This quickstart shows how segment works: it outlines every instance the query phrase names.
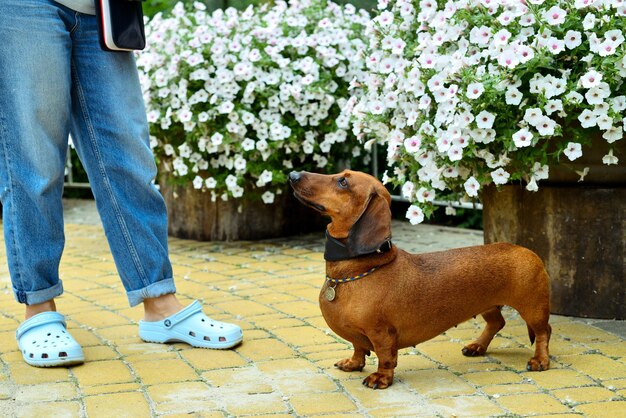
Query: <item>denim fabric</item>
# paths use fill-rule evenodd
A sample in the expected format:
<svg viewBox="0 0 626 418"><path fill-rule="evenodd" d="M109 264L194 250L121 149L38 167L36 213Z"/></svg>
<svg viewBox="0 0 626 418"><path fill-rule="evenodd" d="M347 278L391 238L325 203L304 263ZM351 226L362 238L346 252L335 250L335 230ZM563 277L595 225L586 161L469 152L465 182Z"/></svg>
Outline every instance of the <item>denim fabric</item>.
<svg viewBox="0 0 626 418"><path fill-rule="evenodd" d="M20 303L37 304L60 295L63 290L58 268L64 245L62 201L64 170L69 132L88 175L111 250L131 306L141 303L144 298L175 292L172 269L168 256L166 210L163 199L153 184L156 168L149 144L148 127L133 54L125 52L104 52L99 47L96 16L78 13L51 0L0 0L0 186L7 257L15 296Z"/></svg>

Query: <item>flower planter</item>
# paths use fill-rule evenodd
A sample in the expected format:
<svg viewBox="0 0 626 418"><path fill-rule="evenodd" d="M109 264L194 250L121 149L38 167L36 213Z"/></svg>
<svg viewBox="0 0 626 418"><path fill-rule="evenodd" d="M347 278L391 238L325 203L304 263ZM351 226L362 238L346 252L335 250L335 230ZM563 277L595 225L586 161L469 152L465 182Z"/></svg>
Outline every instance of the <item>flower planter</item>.
<svg viewBox="0 0 626 418"><path fill-rule="evenodd" d="M190 187L171 185L162 176L160 184L160 189L166 203L169 218L168 231L171 236L202 241L221 241L254 240L279 237L314 231L323 231L327 222L320 216L296 200L290 191L286 190L283 194L277 195L273 204L265 204L261 201L240 199L219 200L212 202L210 193L196 190Z"/></svg>
<svg viewBox="0 0 626 418"><path fill-rule="evenodd" d="M508 185L497 189L492 186L485 188L482 195L485 242L510 242L530 248L543 259L551 279L553 313L585 317L626 319L626 230L626 183L624 178L622 183L602 185L543 184L535 193L526 191L523 186Z"/></svg>

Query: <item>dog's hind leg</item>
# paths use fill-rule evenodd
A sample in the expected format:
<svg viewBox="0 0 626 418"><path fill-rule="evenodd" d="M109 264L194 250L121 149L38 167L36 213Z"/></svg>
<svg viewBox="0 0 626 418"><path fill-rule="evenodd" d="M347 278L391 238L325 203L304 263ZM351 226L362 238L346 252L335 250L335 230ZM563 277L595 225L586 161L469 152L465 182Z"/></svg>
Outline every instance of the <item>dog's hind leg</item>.
<svg viewBox="0 0 626 418"><path fill-rule="evenodd" d="M365 349L357 346L353 344L354 348L354 353L352 358L343 359L335 363L335 367L339 368L340 370L348 372L355 371L360 371L364 368L365 364L365 356L370 354L370 350Z"/></svg>
<svg viewBox="0 0 626 418"><path fill-rule="evenodd" d="M541 371L548 370L550 365L549 352L549 342L552 330L548 322L549 318L549 307L544 310L534 310L530 312L524 312L520 311L520 314L527 324L532 345L533 335L535 340L535 355L527 362L527 371Z"/></svg>
<svg viewBox="0 0 626 418"><path fill-rule="evenodd" d="M486 326L482 333L477 340L472 343L465 346L462 350L463 355L472 357L473 356L481 356L485 354L488 347L493 338L505 325L505 321L501 313L501 306L496 306L481 314L486 322Z"/></svg>

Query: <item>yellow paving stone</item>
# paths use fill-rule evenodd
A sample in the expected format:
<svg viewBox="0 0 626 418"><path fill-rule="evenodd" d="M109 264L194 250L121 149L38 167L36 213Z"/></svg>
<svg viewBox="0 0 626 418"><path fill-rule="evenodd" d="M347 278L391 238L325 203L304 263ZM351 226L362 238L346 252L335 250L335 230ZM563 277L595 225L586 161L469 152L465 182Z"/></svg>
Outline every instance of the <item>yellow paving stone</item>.
<svg viewBox="0 0 626 418"><path fill-rule="evenodd" d="M592 418L622 417L626 416L626 401L614 401L610 402L593 403L582 405L575 406L576 411L584 414L585 417Z"/></svg>
<svg viewBox="0 0 626 418"><path fill-rule="evenodd" d="M599 350L601 353L611 357L626 357L626 342L622 341L623 342L599 343L587 343L587 345L593 349Z"/></svg>
<svg viewBox="0 0 626 418"><path fill-rule="evenodd" d="M526 378L543 388L551 390L561 388L574 387L592 385L596 383L593 380L584 374L575 370L565 369L551 369L547 371L538 373L536 372L529 372L524 374Z"/></svg>
<svg viewBox="0 0 626 418"><path fill-rule="evenodd" d="M308 371L303 372L298 370L296 371L289 370L279 373L271 374L271 381L283 394L288 395L299 393L307 393L330 392L337 391L338 387L336 383L327 375L320 373L312 373Z"/></svg>
<svg viewBox="0 0 626 418"><path fill-rule="evenodd" d="M95 346L83 347L83 351L85 356L85 360L88 362L100 360L110 360L117 359L121 356L108 346L101 346Z"/></svg>
<svg viewBox="0 0 626 418"><path fill-rule="evenodd" d="M64 382L69 381L70 375L68 370L75 370L83 366L79 366L68 369L69 368L38 368L30 366L21 359L19 360L13 361L8 364L11 378L14 383L19 385L30 384L40 384L58 382Z"/></svg>
<svg viewBox="0 0 626 418"><path fill-rule="evenodd" d="M80 416L80 403L76 401L67 401L65 402L48 402L34 403L20 404L15 408L14 415L8 414L5 416L13 416L17 418L48 417L76 417Z"/></svg>
<svg viewBox="0 0 626 418"><path fill-rule="evenodd" d="M551 393L562 401L568 404L575 403L582 403L599 402L611 400L617 397L616 393L602 387L581 387L579 388L571 388L552 391Z"/></svg>
<svg viewBox="0 0 626 418"><path fill-rule="evenodd" d="M541 389L534 385L526 383L520 384L514 384L492 385L481 386L480 389L485 393L492 396L497 397L505 395L519 394L526 393L536 393L541 391Z"/></svg>
<svg viewBox="0 0 626 418"><path fill-rule="evenodd" d="M464 346L462 343L455 343L447 341L434 341L433 340L420 344L416 347L419 352L436 361L446 364L446 365L455 364L479 363L484 361L484 359L480 357L464 357L461 351Z"/></svg>
<svg viewBox="0 0 626 418"><path fill-rule="evenodd" d="M85 403L87 416L92 417L105 417L128 418L148 417L152 415L148 404L143 394L135 392L128 392L124 393L116 393L85 397Z"/></svg>
<svg viewBox="0 0 626 418"><path fill-rule="evenodd" d="M231 301L227 303L222 303L214 304L215 307L223 310L230 313L244 317L257 315L267 313L274 313L275 311L271 308L256 302L248 300L240 300L236 301Z"/></svg>
<svg viewBox="0 0 626 418"><path fill-rule="evenodd" d="M310 317L305 320L305 322L309 325L321 330L328 335L332 335L338 337L336 338L341 339L330 329L325 320L320 314L319 316L315 317ZM340 339L344 341L346 340Z"/></svg>
<svg viewBox="0 0 626 418"><path fill-rule="evenodd" d="M400 417L423 418L432 418L437 416L437 414L433 408L411 403L413 404L407 404L389 407L385 407L368 410L369 415L375 418L395 418Z"/></svg>
<svg viewBox="0 0 626 418"><path fill-rule="evenodd" d="M363 406L368 409L388 407L399 407L412 404L421 404L424 409L428 401L423 396L412 391L408 386L395 381L391 387L385 390L376 390L363 386L361 379L354 379L341 382L342 386L358 404Z"/></svg>
<svg viewBox="0 0 626 418"><path fill-rule="evenodd" d="M286 302L297 300L295 296L283 293L282 294L280 289L274 289L272 292L256 296L254 299L256 302L268 305L273 305Z"/></svg>
<svg viewBox="0 0 626 418"><path fill-rule="evenodd" d="M289 327L302 326L306 325L302 320L294 318L285 317L278 319L260 319L263 317L255 317L253 320L256 326L264 329L271 330L279 328L285 328Z"/></svg>
<svg viewBox="0 0 626 418"><path fill-rule="evenodd" d="M415 390L419 393L432 398L439 397L465 395L471 395L475 393L475 388L463 380L452 373L445 370L435 369L408 371L404 372L400 378L404 383Z"/></svg>
<svg viewBox="0 0 626 418"><path fill-rule="evenodd" d="M491 371L487 372L469 373L462 376L464 379L477 386L490 385L506 384L521 383L523 380L523 376L509 371Z"/></svg>
<svg viewBox="0 0 626 418"><path fill-rule="evenodd" d="M7 331L0 332L0 341L5 342L4 344L0 344L0 354L8 353L17 351L19 349L17 343L15 336L16 329Z"/></svg>
<svg viewBox="0 0 626 418"><path fill-rule="evenodd" d="M570 322L559 324L558 327L554 327L553 332L567 337L574 341L605 342L619 342L620 338L607 332L581 322L570 321Z"/></svg>
<svg viewBox="0 0 626 418"><path fill-rule="evenodd" d="M270 338L271 336L268 332L260 329L247 329L244 333L244 342L248 342L253 340L264 339Z"/></svg>
<svg viewBox="0 0 626 418"><path fill-rule="evenodd" d="M337 342L325 344L315 345L308 345L299 347L299 351L306 354L327 351L331 351L346 350L347 354L351 349L351 345L346 344Z"/></svg>
<svg viewBox="0 0 626 418"><path fill-rule="evenodd" d="M298 415L305 416L317 414L322 414L337 413L355 411L357 406L345 395L341 393L320 393L318 394L297 394L289 397L289 401Z"/></svg>
<svg viewBox="0 0 626 418"><path fill-rule="evenodd" d="M254 262L250 262L253 260L249 260L249 266L252 269L267 272L282 272L286 270L291 270L291 267L282 263L276 262L260 261Z"/></svg>
<svg viewBox="0 0 626 418"><path fill-rule="evenodd" d="M86 396L95 395L125 392L139 391L141 386L137 383L117 383L115 384L110 384L94 386L90 386L81 388L82 394Z"/></svg>
<svg viewBox="0 0 626 418"><path fill-rule="evenodd" d="M111 361L103 361L87 362L81 366L73 368L72 370L80 386L89 386L131 382L135 380L127 366L122 361L116 360Z"/></svg>
<svg viewBox="0 0 626 418"><path fill-rule="evenodd" d="M148 394L151 400L156 403L155 408L158 414L167 413L185 413L190 414L218 408L218 404L213 398L213 394L214 390L210 389L206 384L199 382L186 382L184 383L162 384L152 386L148 388Z"/></svg>
<svg viewBox="0 0 626 418"><path fill-rule="evenodd" d="M286 358L292 358L296 356L295 351L287 345L275 339L261 339L259 340L245 340L243 344L235 349L236 351L252 361L262 361Z"/></svg>
<svg viewBox="0 0 626 418"><path fill-rule="evenodd" d="M141 341L138 334L138 325L122 325L109 327L105 328L101 328L93 331L98 335L106 340L113 342L115 344L124 344L140 342Z"/></svg>
<svg viewBox="0 0 626 418"><path fill-rule="evenodd" d="M321 360L334 360L335 362L343 359L352 357L352 350L340 349L342 350L328 351L323 351L307 354L306 358L311 361L317 362Z"/></svg>
<svg viewBox="0 0 626 418"><path fill-rule="evenodd" d="M626 389L626 377L624 377L624 378L612 380L608 380L604 382L604 385L611 389Z"/></svg>
<svg viewBox="0 0 626 418"><path fill-rule="evenodd" d="M173 345L169 344L163 344L139 342L137 343L133 343L116 345L117 349L127 360L132 361L145 357L154 361L161 359L177 358L177 354L172 349Z"/></svg>
<svg viewBox="0 0 626 418"><path fill-rule="evenodd" d="M128 324L128 319L114 313L102 310L87 312L76 315L74 319L84 325L98 329Z"/></svg>
<svg viewBox="0 0 626 418"><path fill-rule="evenodd" d="M318 373L319 368L302 358L289 358L291 359L275 360L273 361L257 362L257 366L260 371L270 374L276 374L288 371L294 371L298 372L307 371L314 373Z"/></svg>
<svg viewBox="0 0 626 418"><path fill-rule="evenodd" d="M226 368L230 368L242 366L248 363L244 358L236 352L231 350L214 350L198 349L192 349L182 350L180 353L183 358L193 367L200 370L208 370Z"/></svg>
<svg viewBox="0 0 626 418"><path fill-rule="evenodd" d="M456 397L441 398L431 401L430 405L438 409L444 416L467 417L477 418L482 417L490 417L504 414L504 410L486 397L478 396L460 396Z"/></svg>
<svg viewBox="0 0 626 418"><path fill-rule="evenodd" d="M483 362L475 363L469 363L465 364L461 363L456 364L446 365L448 370L458 374L462 374L478 372L490 372L494 371L505 370L506 366L502 364L489 361L490 359L485 358Z"/></svg>
<svg viewBox="0 0 626 418"><path fill-rule="evenodd" d="M496 401L497 403L512 413L522 415L528 415L552 413L563 413L570 412L570 409L554 398L545 394L523 394L519 395L501 396Z"/></svg>
<svg viewBox="0 0 626 418"><path fill-rule="evenodd" d="M229 413L235 416L280 413L286 413L288 409L280 394L276 393L246 394L242 394L235 391L231 393L223 394L221 398L221 402Z"/></svg>
<svg viewBox="0 0 626 418"><path fill-rule="evenodd" d="M626 376L626 364L598 354L586 354L588 355L567 356L561 357L560 361L570 365L574 369L578 370L588 375L593 378L603 380L620 378Z"/></svg>
<svg viewBox="0 0 626 418"><path fill-rule="evenodd" d="M71 400L78 397L78 392L75 384L68 382L62 382L58 383L49 383L33 385L19 385L15 393L15 400L19 403L26 403L47 402Z"/></svg>
<svg viewBox="0 0 626 418"><path fill-rule="evenodd" d="M157 364L153 361L136 361L132 363L132 366L138 376L145 385L150 385L162 383L176 382L180 382L197 380L200 378L191 367L181 360L177 359L165 359L159 360Z"/></svg>
<svg viewBox="0 0 626 418"><path fill-rule="evenodd" d="M309 326L305 326L301 327L293 327L280 329L276 329L272 331L277 337L286 342L295 346L301 346L315 344L320 344L335 343L337 340L328 334L316 328Z"/></svg>
<svg viewBox="0 0 626 418"><path fill-rule="evenodd" d="M167 413L160 415L169 418L191 418L189 417L198 418L224 418L225 414L220 411L202 411L191 414L185 413ZM280 416L272 415L274 417L280 418Z"/></svg>
<svg viewBox="0 0 626 418"><path fill-rule="evenodd" d="M274 304L273 307L287 314L296 316L300 318L318 317L320 314L320 309L317 303L318 302L314 303L306 301L298 301L292 302L278 304Z"/></svg>
<svg viewBox="0 0 626 418"><path fill-rule="evenodd" d="M271 393L275 391L267 375L259 371L256 366L249 366L232 369L224 369L208 371L202 374L202 378L214 388L219 388L220 391L225 388L229 388L247 394L254 394Z"/></svg>

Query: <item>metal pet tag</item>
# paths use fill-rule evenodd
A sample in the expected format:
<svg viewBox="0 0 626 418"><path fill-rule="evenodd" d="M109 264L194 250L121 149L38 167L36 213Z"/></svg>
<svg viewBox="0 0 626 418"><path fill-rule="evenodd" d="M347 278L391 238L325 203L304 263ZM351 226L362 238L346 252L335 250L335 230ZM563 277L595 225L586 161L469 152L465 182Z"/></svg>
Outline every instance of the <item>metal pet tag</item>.
<svg viewBox="0 0 626 418"><path fill-rule="evenodd" d="M325 291L325 296L326 298L329 302L334 300L336 295L335 289L333 287L327 286L326 290Z"/></svg>

